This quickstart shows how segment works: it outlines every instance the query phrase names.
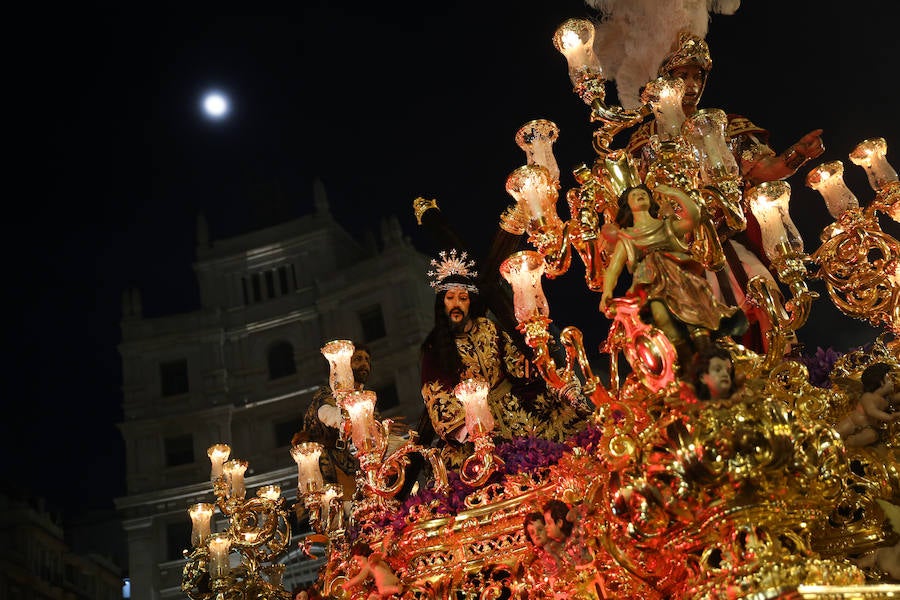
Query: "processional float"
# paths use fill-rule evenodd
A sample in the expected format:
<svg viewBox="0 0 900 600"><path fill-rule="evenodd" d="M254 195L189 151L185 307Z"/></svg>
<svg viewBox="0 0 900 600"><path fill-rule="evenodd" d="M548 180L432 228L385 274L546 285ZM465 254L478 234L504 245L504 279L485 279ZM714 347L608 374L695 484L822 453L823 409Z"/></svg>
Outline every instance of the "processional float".
<svg viewBox="0 0 900 600"><path fill-rule="evenodd" d="M541 376L561 398L593 402L590 425L553 456L528 468L508 469L492 436L484 382L463 381L453 393L463 402L475 449L456 478L449 476L435 449L419 445L413 432L399 448L388 450L389 422L374 419L375 393L353 390L350 341L330 341L322 350L331 365L331 385L360 463L357 494L347 512L340 488L324 485L317 465L322 446L305 442L290 450L298 465L298 505L328 550L318 584L326 598L379 598L375 580L344 590L356 571L350 550L361 541L376 551L403 586L393 597L425 599L490 598L857 598L898 597L883 574L864 570L854 558L898 542L900 532L891 529L884 506L900 504L900 434L897 421L882 424L878 447L847 448L833 426L855 403L849 387L814 387L804 364L784 358L796 331L806 322L817 295L806 282L820 279L838 310L884 330L868 349L845 354L832 371L832 380L854 381L867 365L882 361L900 371L900 242L880 228L881 215L900 222L900 181L887 159L884 139L867 139L851 151L849 160L865 169L875 197L863 207L845 184L840 160L810 170L805 183L822 195L835 222L822 230L820 247L810 255L789 216L790 185L780 180L747 188L726 141L724 111L707 108L686 119L680 109L681 81L661 78L647 84L638 110L606 105L604 78L592 49L593 23L573 18L558 28L553 43L567 57L574 90L589 107L596 158L572 171L576 185L565 193L570 218L563 222L556 210L561 177L551 149L560 131L551 121L525 123L515 136L528 161L508 177L506 188L515 201L500 217L500 227L511 235L525 235L533 249L512 254L499 269L513 290L516 321ZM563 327L559 340L565 350L565 364L557 364L551 352L550 310L540 282L568 271L574 253L583 262L588 290L601 292L612 249L603 227L615 221L619 194L637 183L678 188L696 203L701 214L686 251L709 271L723 268L723 242L745 228L748 211L759 221L766 255L776 279L751 278L745 294L770 320L765 353L754 352L729 339L723 340L745 385L728 400L699 401L685 381L678 354L665 333L641 317L641 297L617 297L604 309L612 324L601 351L609 356L609 384L593 372L578 328ZM230 449L222 445L210 448L216 502L192 507L194 549L187 551L183 590L192 598L286 598L276 560L291 539L288 512L278 490L266 489L245 500L241 460L224 463ZM523 530L523 517L553 497L577 509L592 561L551 575L530 567L532 550ZM614 137L652 117L656 120L655 159L642 175L624 150L612 148ZM401 503L398 498L412 454L420 454L432 468L429 483ZM215 506L228 521L227 530L211 535L209 522ZM434 200L415 201L417 217L439 208ZM630 365L626 376L619 372L619 355Z"/></svg>

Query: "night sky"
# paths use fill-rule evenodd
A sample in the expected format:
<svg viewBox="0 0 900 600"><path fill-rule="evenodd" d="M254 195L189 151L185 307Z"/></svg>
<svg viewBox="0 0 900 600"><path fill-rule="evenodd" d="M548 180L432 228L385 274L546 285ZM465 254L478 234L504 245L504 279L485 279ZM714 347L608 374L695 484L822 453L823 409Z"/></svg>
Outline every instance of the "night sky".
<svg viewBox="0 0 900 600"><path fill-rule="evenodd" d="M9 334L2 450L14 459L7 479L73 511L112 507L112 498L124 494L124 447L115 425L121 418L121 372L118 351L121 290L130 285L142 290L145 317L190 311L200 307L193 271L196 214L205 213L213 240L312 211L312 178L323 178L335 217L358 237L392 213L419 249L432 254L434 243L414 222L410 201L419 195L437 199L448 221L465 234L477 253L485 251L502 209L512 201L503 189L507 175L526 160L513 139L517 128L534 117L552 119L562 130L555 148L564 190L575 186L570 167L593 160L587 107L571 92L563 57L552 47L551 36L563 19L594 14L578 0L542 3L428 3L411 12L386 4L300 2L293 17L154 15L46 15L24 24L31 36L14 72L21 81L21 110L6 116L18 134L14 178L27 180L7 197ZM865 204L872 197L863 172L845 158L857 141L880 135L888 140L890 160L899 144L896 70L900 47L892 18L833 2L746 1L734 16L714 16L708 37L715 63L701 105L743 114L772 131L771 145L779 152L812 128L825 128L826 160L843 159L848 184ZM584 290L582 264L576 259L566 277L544 284L556 324L581 326L591 348L601 342L606 330L596 312L597 297ZM823 297L799 337L811 351L820 346L843 350L873 340L873 329L841 315ZM820 197L794 176L792 210L810 252L818 246L818 231L830 221ZM232 117L214 124L199 113L200 94L214 86L232 96Z"/></svg>

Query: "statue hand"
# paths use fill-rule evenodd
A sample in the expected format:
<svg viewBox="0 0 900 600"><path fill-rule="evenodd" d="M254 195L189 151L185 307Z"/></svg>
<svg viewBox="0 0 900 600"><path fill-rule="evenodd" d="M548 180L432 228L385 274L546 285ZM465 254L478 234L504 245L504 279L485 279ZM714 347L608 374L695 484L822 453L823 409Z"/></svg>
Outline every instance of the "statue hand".
<svg viewBox="0 0 900 600"><path fill-rule="evenodd" d="M825 147L821 136L823 129L816 129L803 136L799 141L795 143L793 147L808 160L816 158L824 153Z"/></svg>

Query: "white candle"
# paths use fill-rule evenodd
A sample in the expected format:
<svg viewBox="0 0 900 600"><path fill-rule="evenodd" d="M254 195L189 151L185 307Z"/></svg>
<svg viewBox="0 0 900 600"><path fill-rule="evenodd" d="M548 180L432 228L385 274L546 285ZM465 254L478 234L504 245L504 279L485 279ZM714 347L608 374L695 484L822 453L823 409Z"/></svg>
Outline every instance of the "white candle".
<svg viewBox="0 0 900 600"><path fill-rule="evenodd" d="M825 202L828 210L832 217L836 219L848 209L860 207L858 200L845 184L843 177L844 168L842 161L832 161L821 165L815 168L808 173L806 180L807 185L821 194Z"/></svg>
<svg viewBox="0 0 900 600"><path fill-rule="evenodd" d="M324 483L319 464L319 459L324 446L315 442L305 442L291 447L291 455L294 459L298 467L298 491L302 494L321 490Z"/></svg>
<svg viewBox="0 0 900 600"><path fill-rule="evenodd" d="M332 391L336 396L342 393L351 391L356 387L351 366L351 359L354 352L354 344L348 340L333 340L321 348L322 353L328 361L330 366L330 375L329 380Z"/></svg>
<svg viewBox="0 0 900 600"><path fill-rule="evenodd" d="M211 462L211 482L223 476L223 467L224 463L229 457L231 449L227 444L217 444L208 448L207 454Z"/></svg>
<svg viewBox="0 0 900 600"><path fill-rule="evenodd" d="M657 123L657 134L661 141L669 141L679 136L685 119L682 103L684 91L684 81L677 78L660 77L647 84L642 95L642 99L651 104Z"/></svg>
<svg viewBox="0 0 900 600"><path fill-rule="evenodd" d="M371 446L371 442L375 437L374 407L376 402L376 393L365 389L364 391L356 391L345 396L339 401L342 408L347 411L351 425L351 436L357 451L367 451Z"/></svg>
<svg viewBox="0 0 900 600"><path fill-rule="evenodd" d="M749 199L751 210L758 221L761 229L762 241L766 254L770 260L775 258L778 254L778 246L789 245L794 251L802 251L802 240L789 216L788 207L790 196L790 186L784 181L773 181L760 184L748 190L747 195Z"/></svg>
<svg viewBox="0 0 900 600"><path fill-rule="evenodd" d="M593 50L595 31L593 23L586 19L569 19L557 28L553 38L554 45L558 51L564 55L567 61L570 78L573 84L577 84L582 75L591 75L599 77L602 73L600 62Z"/></svg>
<svg viewBox="0 0 900 600"><path fill-rule="evenodd" d="M887 143L883 138L874 138L862 141L849 155L850 160L865 169L871 188L877 192L888 183L898 181L898 174L886 160Z"/></svg>
<svg viewBox="0 0 900 600"><path fill-rule="evenodd" d="M192 525L191 544L195 547L205 544L210 534L210 523L213 512L213 505L208 503L198 503L193 505L189 509L189 514L192 521Z"/></svg>
<svg viewBox="0 0 900 600"><path fill-rule="evenodd" d="M486 381L469 378L459 383L454 389L454 394L462 403L466 412L466 427L470 434L481 432L490 432L494 427L494 421L487 402L487 396L490 388Z"/></svg>
<svg viewBox="0 0 900 600"><path fill-rule="evenodd" d="M245 497L246 490L244 482L244 474L248 466L247 460L233 459L224 464L223 469L230 483L230 496L234 498L241 499Z"/></svg>
<svg viewBox="0 0 900 600"><path fill-rule="evenodd" d="M228 556L230 551L231 541L226 533L218 533L211 537L208 544L209 552L209 574L212 579L216 579L224 577L228 575L230 568Z"/></svg>
<svg viewBox="0 0 900 600"><path fill-rule="evenodd" d="M500 273L513 289L514 312L517 320L521 323L529 320L536 316L549 317L549 306L542 289L541 282L545 267L543 259L538 252L527 250L513 254L500 265Z"/></svg>

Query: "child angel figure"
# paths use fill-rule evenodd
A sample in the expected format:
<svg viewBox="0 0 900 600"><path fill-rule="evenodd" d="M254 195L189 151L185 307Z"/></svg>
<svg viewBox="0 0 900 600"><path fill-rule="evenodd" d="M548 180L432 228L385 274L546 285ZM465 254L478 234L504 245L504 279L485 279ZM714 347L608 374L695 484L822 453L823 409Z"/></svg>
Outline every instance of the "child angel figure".
<svg viewBox="0 0 900 600"><path fill-rule="evenodd" d="M889 422L900 419L900 411L895 407L900 400L900 394L895 389L894 378L896 369L887 363L875 363L866 368L862 373L861 380L863 391L855 408L838 422L836 429L848 447L863 447L876 443L879 438L878 426L880 422Z"/></svg>
<svg viewBox="0 0 900 600"><path fill-rule="evenodd" d="M343 589L348 591L363 584L370 578L374 579L376 591L371 592L366 600L379 600L390 597L403 591L402 583L394 573L381 552L374 551L366 542L358 541L350 548L350 555L360 570L356 575L342 585Z"/></svg>

